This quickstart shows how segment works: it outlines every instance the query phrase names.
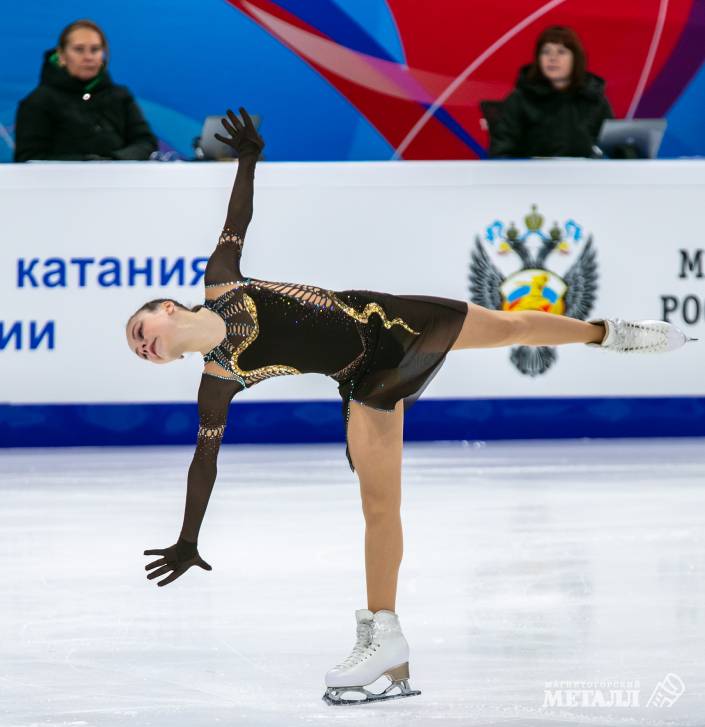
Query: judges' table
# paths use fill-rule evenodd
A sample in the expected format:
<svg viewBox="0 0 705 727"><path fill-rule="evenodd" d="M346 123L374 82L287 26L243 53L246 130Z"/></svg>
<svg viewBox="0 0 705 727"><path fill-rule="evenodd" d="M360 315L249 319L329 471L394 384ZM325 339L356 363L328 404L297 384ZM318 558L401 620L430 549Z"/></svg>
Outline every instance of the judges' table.
<svg viewBox="0 0 705 727"><path fill-rule="evenodd" d="M705 195L705 161L586 161L502 162L263 163L257 169L254 218L247 235L242 264L243 274L263 279L309 283L334 290L359 288L393 293L439 295L515 310L538 309L580 317L664 318L705 340L705 299L701 209ZM189 306L203 301L203 269L222 227L236 164L95 163L7 165L0 166L0 217L2 224L0 307L0 444L49 444L190 442L194 440L195 399L202 363L199 353L165 367L140 361L125 344L124 323L145 300L171 296ZM542 352L500 349L455 351L407 417L407 438L462 438L705 434L704 341L670 355L618 356L579 345ZM225 441L325 441L342 437L339 399L334 381L312 374L268 380L235 398L236 425L231 427Z"/></svg>

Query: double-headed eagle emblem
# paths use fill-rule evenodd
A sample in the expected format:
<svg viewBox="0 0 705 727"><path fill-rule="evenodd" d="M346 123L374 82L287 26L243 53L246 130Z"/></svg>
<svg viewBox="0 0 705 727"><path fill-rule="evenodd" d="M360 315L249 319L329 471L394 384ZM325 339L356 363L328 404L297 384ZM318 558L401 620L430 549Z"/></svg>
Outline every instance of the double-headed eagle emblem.
<svg viewBox="0 0 705 727"><path fill-rule="evenodd" d="M598 278L596 256L591 235L584 242L582 227L570 219L561 227L556 222L547 234L542 231L544 219L538 212L535 204L524 220L527 229L522 235L512 222L507 229L499 220L486 228L484 243L477 235L471 257L468 276L471 301L487 308L506 311L534 310L586 320L595 302ZM520 372L533 377L546 372L557 359L556 349L549 347L518 346L511 349L510 359ZM577 259L562 276L546 268L546 260L555 251L568 256L577 246L583 247ZM494 249L498 255L517 254L523 266L517 271L505 276L492 261L484 245Z"/></svg>

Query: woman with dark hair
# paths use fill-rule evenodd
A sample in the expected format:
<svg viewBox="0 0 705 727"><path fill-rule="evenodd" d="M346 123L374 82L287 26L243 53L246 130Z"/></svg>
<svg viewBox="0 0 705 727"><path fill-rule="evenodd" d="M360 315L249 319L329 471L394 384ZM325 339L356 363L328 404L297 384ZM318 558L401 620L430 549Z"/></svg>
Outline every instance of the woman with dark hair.
<svg viewBox="0 0 705 727"><path fill-rule="evenodd" d="M401 471L404 411L415 401L440 368L448 351L524 344L533 346L583 343L617 351L668 351L685 344L685 336L670 324L658 321L597 320L588 322L537 311L509 312L489 310L465 301L437 297L396 295L364 290L334 291L304 284L266 281L243 276L239 267L245 236L252 214L255 164L264 144L244 109L240 109L242 122L230 110L223 124L229 137L215 136L238 151L239 161L224 228L205 269L205 305L188 309L172 299L157 299L144 305L127 320L125 334L132 353L159 365L180 359L187 350L201 353L205 363L198 392L199 427L195 452L188 473L184 520L178 541L167 548L146 550L144 554L158 558L145 566L150 580L164 576L158 586L169 584L194 566L212 570L198 553L198 535L216 477L216 463L233 395L270 377L315 372L336 380L342 400L349 465L359 478L364 518L367 608L356 610L357 639L351 654L326 674L325 700L331 704L353 703L342 695L354 691L371 700L418 694L408 686L409 648L394 610L398 572L402 556ZM364 688L386 674L392 682L384 692L375 694Z"/></svg>
<svg viewBox="0 0 705 727"><path fill-rule="evenodd" d="M613 117L612 109L604 93L605 80L586 70L586 56L579 38L572 29L562 26L552 26L543 31L537 40L533 63L523 66L520 70L515 89L503 103L499 116L491 130L490 157L589 157L594 155L593 148L597 141L602 122Z"/></svg>
<svg viewBox="0 0 705 727"><path fill-rule="evenodd" d="M100 27L90 20L77 20L62 30L57 47L45 52L40 85L19 103L16 121L16 142L14 159L17 163L32 160L146 160L157 147L157 142L132 95L126 87L114 84L107 70L108 48L106 37Z"/></svg>

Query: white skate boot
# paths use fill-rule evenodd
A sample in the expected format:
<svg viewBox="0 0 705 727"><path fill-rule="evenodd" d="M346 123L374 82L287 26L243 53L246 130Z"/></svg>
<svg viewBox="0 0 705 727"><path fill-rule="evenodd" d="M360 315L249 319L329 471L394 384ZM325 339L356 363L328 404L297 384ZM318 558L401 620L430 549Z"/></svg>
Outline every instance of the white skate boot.
<svg viewBox="0 0 705 727"><path fill-rule="evenodd" d="M356 611L357 629L357 641L351 653L343 662L326 673L325 680L327 688L322 700L331 705L358 704L417 695L422 692L410 689L408 682L409 676L409 646L401 631L398 616L393 612L384 609L373 613L367 609L360 609ZM392 682L380 693L370 692L365 688L384 675ZM348 699L342 698L345 693L359 694L363 697ZM400 693L389 693L397 687Z"/></svg>
<svg viewBox="0 0 705 727"><path fill-rule="evenodd" d="M627 321L616 319L598 319L587 321L591 323L605 324L606 334L601 343L587 343L588 346L599 347L614 351L628 353L644 353L673 351L683 346L687 341L693 341L698 339L689 338L675 326L667 322L655 320Z"/></svg>

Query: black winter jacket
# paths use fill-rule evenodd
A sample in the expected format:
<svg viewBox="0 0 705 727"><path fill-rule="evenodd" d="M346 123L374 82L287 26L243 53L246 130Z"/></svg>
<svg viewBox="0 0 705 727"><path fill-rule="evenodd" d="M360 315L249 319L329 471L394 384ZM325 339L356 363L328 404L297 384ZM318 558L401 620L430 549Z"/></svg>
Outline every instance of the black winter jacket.
<svg viewBox="0 0 705 727"><path fill-rule="evenodd" d="M529 65L521 67L515 89L505 100L499 118L491 130L490 156L524 158L538 156L548 157L555 156L588 157L593 155L592 147L596 142L603 120L613 118L612 108L604 94L604 79L588 72L584 83L578 90L558 91L545 79L534 81L528 79Z"/></svg>
<svg viewBox="0 0 705 727"><path fill-rule="evenodd" d="M39 86L20 102L17 113L15 134L16 138L15 162L33 160L82 160L100 158L127 160L145 160L157 149L157 142L133 97L126 87L114 84L105 68L93 81L86 82L72 76L56 63L55 51L46 51Z"/></svg>

